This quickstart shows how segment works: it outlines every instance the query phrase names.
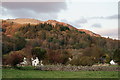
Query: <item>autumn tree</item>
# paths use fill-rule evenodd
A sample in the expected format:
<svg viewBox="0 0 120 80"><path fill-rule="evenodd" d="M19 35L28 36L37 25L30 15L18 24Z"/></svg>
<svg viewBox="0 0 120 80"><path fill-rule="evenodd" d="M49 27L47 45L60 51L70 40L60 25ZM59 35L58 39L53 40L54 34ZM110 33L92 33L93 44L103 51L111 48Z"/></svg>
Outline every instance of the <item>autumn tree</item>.
<svg viewBox="0 0 120 80"><path fill-rule="evenodd" d="M61 63L62 64L66 64L68 62L68 58L71 57L71 54L64 50L48 50L47 53L47 58L49 62L49 63L54 64Z"/></svg>
<svg viewBox="0 0 120 80"><path fill-rule="evenodd" d="M31 50L32 54L34 57L38 57L40 60L45 58L46 50L42 48L38 47L36 47Z"/></svg>
<svg viewBox="0 0 120 80"><path fill-rule="evenodd" d="M14 51L12 52L11 52L5 56L6 59L5 60L6 64L8 64L14 67L16 67L16 65L23 61L24 55L25 57L24 52L20 51Z"/></svg>
<svg viewBox="0 0 120 80"><path fill-rule="evenodd" d="M83 56L94 57L95 60L98 61L99 61L100 57L101 57L105 54L104 53L101 48L100 48L96 46L92 46L87 48L86 48L83 53Z"/></svg>
<svg viewBox="0 0 120 80"><path fill-rule="evenodd" d="M11 51L15 51L20 50L24 48L26 44L26 40L22 37L17 35L12 37L9 37L5 35L3 35L2 42L3 40L2 46L2 50L3 54L9 53Z"/></svg>
<svg viewBox="0 0 120 80"><path fill-rule="evenodd" d="M78 55L77 58L73 58L71 62L70 60L70 64L73 65L74 65L81 66L79 65L84 66L93 66L91 65L95 64L96 61L95 61L94 57L84 56L82 56Z"/></svg>
<svg viewBox="0 0 120 80"><path fill-rule="evenodd" d="M120 65L120 48L118 49L117 49L114 51L113 58L115 61L116 62Z"/></svg>

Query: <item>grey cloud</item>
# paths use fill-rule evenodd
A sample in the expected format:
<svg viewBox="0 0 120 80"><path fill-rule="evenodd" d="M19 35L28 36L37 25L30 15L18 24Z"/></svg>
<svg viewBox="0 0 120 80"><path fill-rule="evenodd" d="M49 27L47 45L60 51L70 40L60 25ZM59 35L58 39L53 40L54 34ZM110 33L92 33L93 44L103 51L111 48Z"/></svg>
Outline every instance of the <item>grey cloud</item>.
<svg viewBox="0 0 120 80"><path fill-rule="evenodd" d="M75 27L80 28L81 26L82 20L80 24L80 19L75 21L69 21L65 19L62 19L61 21L69 24ZM84 21L83 23L85 23Z"/></svg>
<svg viewBox="0 0 120 80"><path fill-rule="evenodd" d="M114 15L106 17L108 19L118 19L118 15Z"/></svg>
<svg viewBox="0 0 120 80"><path fill-rule="evenodd" d="M100 23L96 23L92 25L92 27L101 28L102 27Z"/></svg>
<svg viewBox="0 0 120 80"><path fill-rule="evenodd" d="M81 24L78 24L74 22L69 22L71 25L77 28L80 28L81 26Z"/></svg>
<svg viewBox="0 0 120 80"><path fill-rule="evenodd" d="M61 22L69 23L68 22L66 19L61 19Z"/></svg>
<svg viewBox="0 0 120 80"><path fill-rule="evenodd" d="M57 19L58 15L58 13L62 10L66 10L67 8L67 6L65 2L3 2L2 7L7 10L3 11L3 15L6 16L4 15L9 15L14 17L17 18L38 18L44 20L53 19Z"/></svg>
<svg viewBox="0 0 120 80"><path fill-rule="evenodd" d="M72 22L70 22L71 24L78 28L82 27L81 24L84 24L88 22L87 19L83 18L81 18Z"/></svg>
<svg viewBox="0 0 120 80"><path fill-rule="evenodd" d="M107 36L111 38L118 39L119 34L117 33L119 32L118 29L119 28L116 28L112 29L104 30L100 30L97 32L103 36Z"/></svg>
<svg viewBox="0 0 120 80"><path fill-rule="evenodd" d="M23 9L32 10L36 12L46 13L49 12L49 13L52 12L60 12L62 10L66 10L67 8L67 6L65 2L3 2L2 5L4 7L11 10L18 10Z"/></svg>
<svg viewBox="0 0 120 80"><path fill-rule="evenodd" d="M41 20L46 20L44 21L49 20L51 19L52 20L56 20L58 16L59 15L52 13L46 14L42 13L44 14L38 14L40 15L35 17L37 18L37 17Z"/></svg>
<svg viewBox="0 0 120 80"><path fill-rule="evenodd" d="M88 19L116 19L120 18L120 15L116 14L114 15L103 17L104 16L98 17L91 17Z"/></svg>
<svg viewBox="0 0 120 80"><path fill-rule="evenodd" d="M88 19L83 18L79 18L81 19L75 21L75 23L82 24L89 22L86 20Z"/></svg>
<svg viewBox="0 0 120 80"><path fill-rule="evenodd" d="M105 19L105 17L92 17L88 18L89 20L92 19Z"/></svg>
<svg viewBox="0 0 120 80"><path fill-rule="evenodd" d="M8 15L8 12L10 16L18 17L22 18L33 17L30 15L35 15L35 13L30 10L26 10L22 9L24 10L18 10L10 11L12 10L3 11L3 16Z"/></svg>
<svg viewBox="0 0 120 80"><path fill-rule="evenodd" d="M10 16L14 16L16 18L33 18L46 21L47 20L53 19L57 19L58 15L54 13L48 13L50 14L46 13L37 13L30 10L24 11L26 10L21 10L17 11L6 11L10 13ZM8 15L6 14L8 13L4 12L3 16ZM18 14L21 13L23 14Z"/></svg>

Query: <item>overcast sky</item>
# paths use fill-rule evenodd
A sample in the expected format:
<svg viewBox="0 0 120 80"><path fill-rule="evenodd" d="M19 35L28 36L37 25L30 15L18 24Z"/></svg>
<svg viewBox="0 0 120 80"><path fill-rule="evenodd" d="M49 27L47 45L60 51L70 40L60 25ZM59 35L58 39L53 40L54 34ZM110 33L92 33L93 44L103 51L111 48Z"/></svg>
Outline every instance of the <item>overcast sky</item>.
<svg viewBox="0 0 120 80"><path fill-rule="evenodd" d="M119 0L83 0L63 0L59 1L54 0L54 1L52 0L52 2L45 0L45 2L41 1L43 2L8 2L9 0L6 2L2 2L2 14L0 14L0 17L3 19L23 18L34 18L42 21L51 20L55 20L68 23L72 25L77 28L81 29L85 29L90 30L101 35L102 36L106 37L110 37L116 39L118 38L118 2ZM19 1L21 0L17 0Z"/></svg>

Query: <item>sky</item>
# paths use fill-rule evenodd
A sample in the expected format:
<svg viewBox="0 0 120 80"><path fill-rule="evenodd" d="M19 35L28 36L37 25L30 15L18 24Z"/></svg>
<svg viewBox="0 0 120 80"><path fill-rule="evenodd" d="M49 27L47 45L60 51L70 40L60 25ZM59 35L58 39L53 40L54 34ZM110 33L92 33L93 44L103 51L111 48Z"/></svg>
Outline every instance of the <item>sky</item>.
<svg viewBox="0 0 120 80"><path fill-rule="evenodd" d="M42 21L51 20L56 20L62 22L64 22L70 24L79 29L86 29L98 34L99 34L104 37L109 37L114 39L118 39L118 4L119 0L82 0L34 0L34 2L30 0L26 0L26 3L25 0L17 0L17 2L14 0L3 0L0 5L2 5L1 8L2 14L0 14L0 18L3 19L7 19L24 18L32 18L37 19Z"/></svg>

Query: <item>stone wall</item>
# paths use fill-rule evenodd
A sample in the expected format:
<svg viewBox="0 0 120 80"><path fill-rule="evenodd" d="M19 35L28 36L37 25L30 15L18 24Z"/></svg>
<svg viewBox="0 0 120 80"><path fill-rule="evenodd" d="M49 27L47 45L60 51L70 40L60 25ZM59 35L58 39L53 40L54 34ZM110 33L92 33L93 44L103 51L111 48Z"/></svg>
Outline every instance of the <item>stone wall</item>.
<svg viewBox="0 0 120 80"><path fill-rule="evenodd" d="M48 71L120 71L120 67L104 66L70 66L56 65L47 65L43 66L40 66L36 68L37 70Z"/></svg>

